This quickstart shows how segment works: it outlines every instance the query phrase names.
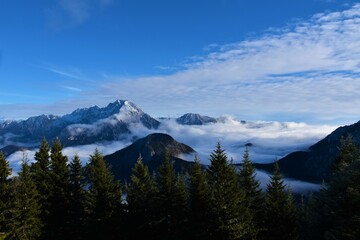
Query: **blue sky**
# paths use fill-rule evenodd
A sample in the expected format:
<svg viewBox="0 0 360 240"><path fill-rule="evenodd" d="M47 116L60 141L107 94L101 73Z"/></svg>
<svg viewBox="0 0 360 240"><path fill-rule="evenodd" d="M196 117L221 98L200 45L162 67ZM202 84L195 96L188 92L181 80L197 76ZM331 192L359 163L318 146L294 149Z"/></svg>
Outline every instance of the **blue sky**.
<svg viewBox="0 0 360 240"><path fill-rule="evenodd" d="M360 6L356 1L316 0L157 0L52 0L16 1L4 0L0 4L0 118L20 119L43 113L65 114L79 107L88 107L95 104L102 106L119 98L131 100L153 116L177 116L187 112L197 112L214 116L230 113L241 119L256 120L299 121L318 123L347 124L359 120L360 88Z"/></svg>

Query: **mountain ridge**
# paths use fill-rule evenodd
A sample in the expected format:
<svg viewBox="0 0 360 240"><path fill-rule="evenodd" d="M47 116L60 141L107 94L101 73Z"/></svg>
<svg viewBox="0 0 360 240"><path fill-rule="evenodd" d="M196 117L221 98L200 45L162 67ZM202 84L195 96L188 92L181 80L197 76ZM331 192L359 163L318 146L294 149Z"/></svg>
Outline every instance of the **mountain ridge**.
<svg viewBox="0 0 360 240"><path fill-rule="evenodd" d="M20 121L5 121L0 124L0 143L9 142L17 142L29 144L29 143L38 144L44 137L51 141L57 137L67 146L86 144L104 140L110 141L119 139L130 133L130 124L141 124L150 129L156 129L161 123L144 112L133 103L126 100L117 100L109 104L105 107L101 108L95 105L89 108L79 108L68 114L62 116L48 115L41 115L33 117Z"/></svg>

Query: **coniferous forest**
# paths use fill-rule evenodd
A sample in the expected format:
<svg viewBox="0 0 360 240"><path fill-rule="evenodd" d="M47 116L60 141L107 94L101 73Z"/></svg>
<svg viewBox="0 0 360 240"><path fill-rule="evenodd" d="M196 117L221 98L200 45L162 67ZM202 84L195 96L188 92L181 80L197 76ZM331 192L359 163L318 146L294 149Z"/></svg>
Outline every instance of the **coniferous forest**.
<svg viewBox="0 0 360 240"><path fill-rule="evenodd" d="M321 191L308 196L294 196L290 188L285 185L277 163L265 190L261 190L247 148L244 154L242 166L238 171L218 142L210 157L210 165L204 169L197 157L191 170L182 174L176 174L168 154L157 172L151 173L140 157L132 170L130 182L120 182L115 180L101 153L97 150L90 156L88 164L83 167L78 156L70 159L63 155L61 142L57 140L51 145L44 139L35 155L35 161L30 164L24 155L20 173L15 177L11 177L12 171L4 155L0 152L0 239L18 240L53 239L188 239L213 239L217 240L240 239L248 240L263 239L271 240L332 239L360 239L360 151L349 137L342 140L340 153L332 167L332 178L322 186Z"/></svg>

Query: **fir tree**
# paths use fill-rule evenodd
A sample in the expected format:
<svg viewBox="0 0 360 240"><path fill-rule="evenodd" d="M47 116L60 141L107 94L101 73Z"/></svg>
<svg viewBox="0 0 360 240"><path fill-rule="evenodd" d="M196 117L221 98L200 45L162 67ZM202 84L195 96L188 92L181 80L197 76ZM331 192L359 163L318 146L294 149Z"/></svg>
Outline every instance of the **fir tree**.
<svg viewBox="0 0 360 240"><path fill-rule="evenodd" d="M8 179L12 172L12 170L9 166L9 164L2 152L0 150L0 237L2 233L6 232L6 228L7 220L9 213L9 205L10 201L9 196L9 179Z"/></svg>
<svg viewBox="0 0 360 240"><path fill-rule="evenodd" d="M210 161L211 163L208 169L210 191L211 219L214 221L212 225L212 239L234 239L249 238L252 232L251 225L251 217L250 212L245 203L245 196L239 187L236 174L235 169L232 163L227 161L227 157L224 150L221 147L219 142L216 147L216 148L210 156Z"/></svg>
<svg viewBox="0 0 360 240"><path fill-rule="evenodd" d="M131 179L131 183L126 185L127 201L129 212L130 224L133 228L131 230L131 234L130 238L135 239L151 238L155 238L155 233L152 226L156 220L155 216L156 214L155 209L157 193L157 189L155 181L149 173L147 166L143 164L141 156L140 156L137 161L132 171Z"/></svg>
<svg viewBox="0 0 360 240"><path fill-rule="evenodd" d="M120 183L114 180L114 178L105 162L102 154L96 149L93 155L90 155L90 160L87 167L88 169L89 191L89 206L91 227L93 231L91 233L91 238L96 239L116 239L116 233L118 226L116 219L118 212L120 212L121 202L121 192Z"/></svg>
<svg viewBox="0 0 360 240"><path fill-rule="evenodd" d="M250 160L248 147L246 147L243 158L242 167L239 173L239 182L241 188L245 194L245 201L246 205L250 208L252 214L253 220L254 230L253 237L256 238L257 232L262 230L264 223L264 212L265 202L264 195L260 187L259 181L255 178L256 176L255 170Z"/></svg>
<svg viewBox="0 0 360 240"><path fill-rule="evenodd" d="M84 239L84 231L86 216L85 208L86 200L85 182L85 178L83 174L83 169L78 155L76 155L72 160L69 165L70 170L69 179L69 224L68 222L69 228L69 236L73 239Z"/></svg>
<svg viewBox="0 0 360 240"><path fill-rule="evenodd" d="M271 178L270 182L267 187L265 216L266 218L266 239L272 239L277 240L281 239L288 240L297 239L297 222L295 208L293 199L292 194L290 189L286 193L284 181L281 174L279 168L278 162L275 162L274 172Z"/></svg>
<svg viewBox="0 0 360 240"><path fill-rule="evenodd" d="M62 146L58 137L51 149L50 160L50 185L51 193L49 199L50 208L49 209L49 213L47 233L50 235L45 237L55 239L62 239L66 238L68 231L68 226L69 200L69 173L67 164L68 158L62 154Z"/></svg>
<svg viewBox="0 0 360 240"><path fill-rule="evenodd" d="M190 234L193 239L209 239L209 212L210 208L209 195L209 189L205 173L202 169L200 161L196 155L195 162L190 171L190 178L189 176L190 184L189 192L190 204Z"/></svg>
<svg viewBox="0 0 360 240"><path fill-rule="evenodd" d="M41 221L40 217L41 209L40 211L39 196L36 187L31 177L30 168L28 164L26 159L24 157L21 170L19 174L19 180L18 184L14 190L14 197L12 209L12 215L10 219L9 227L10 229L9 234L5 239L14 240L33 240L38 239L41 234Z"/></svg>
<svg viewBox="0 0 360 240"><path fill-rule="evenodd" d="M49 218L50 205L49 198L50 200L51 188L50 181L51 179L49 166L50 166L49 154L50 148L45 138L43 140L39 149L35 154L35 162L31 164L31 168L30 170L39 195L39 201L41 204L41 219L43 226L44 224L43 231L46 232L47 230L47 224L49 221L48 216ZM44 233L42 237L46 237L46 233Z"/></svg>

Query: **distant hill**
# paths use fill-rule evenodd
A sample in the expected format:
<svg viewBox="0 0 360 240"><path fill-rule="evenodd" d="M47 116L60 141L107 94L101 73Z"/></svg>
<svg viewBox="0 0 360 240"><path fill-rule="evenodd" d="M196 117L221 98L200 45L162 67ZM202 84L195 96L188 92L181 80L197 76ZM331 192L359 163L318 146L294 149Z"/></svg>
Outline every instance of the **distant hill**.
<svg viewBox="0 0 360 240"><path fill-rule="evenodd" d="M302 180L321 183L324 180L328 179L330 172L330 166L338 155L339 151L341 137L346 137L351 135L356 145L360 146L360 121L356 123L348 126L339 127L325 138L313 145L306 151L299 151L291 153L279 160L279 165L281 170L285 176ZM272 169L273 164L256 164L256 167L261 169L268 170Z"/></svg>
<svg viewBox="0 0 360 240"><path fill-rule="evenodd" d="M16 152L21 151L29 149L28 148L16 146L14 145L9 145L7 146L6 146L0 149L0 151L5 155L3 156L7 157Z"/></svg>
<svg viewBox="0 0 360 240"><path fill-rule="evenodd" d="M171 156L171 161L173 161L175 170L179 172L187 169L194 163L181 159L181 154L193 154L196 152L192 148L182 143L175 141L170 135L159 133L155 133L139 139L129 146L114 153L106 156L104 158L109 165L116 179L128 180L131 174L133 168L140 154L144 163L144 164L148 166L151 172L156 170L162 163L165 157L166 152L169 152Z"/></svg>

